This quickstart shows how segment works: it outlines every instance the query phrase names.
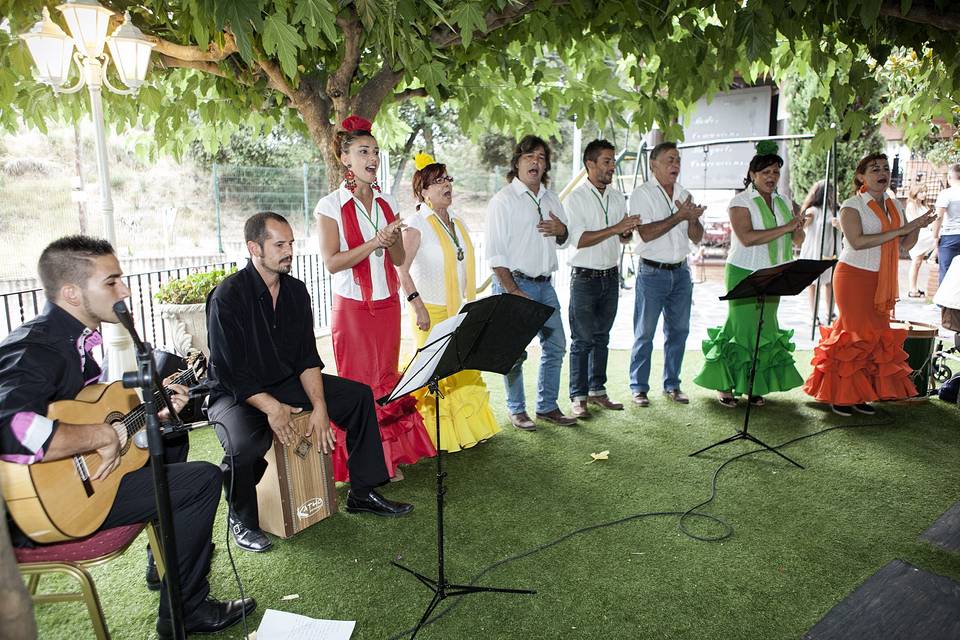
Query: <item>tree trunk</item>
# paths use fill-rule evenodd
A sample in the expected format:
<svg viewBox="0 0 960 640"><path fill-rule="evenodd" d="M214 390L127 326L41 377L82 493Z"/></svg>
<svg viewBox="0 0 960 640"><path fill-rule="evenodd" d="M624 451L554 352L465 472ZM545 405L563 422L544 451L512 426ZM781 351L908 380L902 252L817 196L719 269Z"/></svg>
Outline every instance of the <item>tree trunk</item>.
<svg viewBox="0 0 960 640"><path fill-rule="evenodd" d="M37 638L37 631L32 608L32 603L22 578L16 568L16 563L10 541L4 501L0 500L0 629L5 640L33 640Z"/></svg>
<svg viewBox="0 0 960 640"><path fill-rule="evenodd" d="M398 187L403 177L404 170L410 156L416 138L423 124L417 124L408 137L403 148L399 162L399 165L394 177L392 184L391 195L397 196L398 191Z"/></svg>

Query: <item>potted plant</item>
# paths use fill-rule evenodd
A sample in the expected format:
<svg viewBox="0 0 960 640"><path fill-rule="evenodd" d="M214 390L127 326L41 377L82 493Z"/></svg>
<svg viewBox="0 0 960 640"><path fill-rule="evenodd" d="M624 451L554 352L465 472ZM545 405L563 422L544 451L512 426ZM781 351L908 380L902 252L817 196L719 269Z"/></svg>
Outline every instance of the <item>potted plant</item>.
<svg viewBox="0 0 960 640"><path fill-rule="evenodd" d="M191 349L199 349L208 357L205 304L207 296L226 276L236 271L235 267L228 269L222 269L193 273L177 279L169 281L160 288L155 295L158 310L166 331L168 349L180 355L186 356Z"/></svg>

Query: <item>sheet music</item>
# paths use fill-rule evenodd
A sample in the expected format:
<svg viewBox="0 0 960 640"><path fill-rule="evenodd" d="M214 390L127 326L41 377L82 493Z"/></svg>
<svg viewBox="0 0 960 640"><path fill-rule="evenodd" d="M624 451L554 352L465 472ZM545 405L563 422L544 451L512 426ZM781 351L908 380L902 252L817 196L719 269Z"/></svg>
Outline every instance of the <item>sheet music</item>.
<svg viewBox="0 0 960 640"><path fill-rule="evenodd" d="M256 633L256 640L350 640L355 626L355 621L343 621L315 619L300 615L271 609L267 609Z"/></svg>
<svg viewBox="0 0 960 640"><path fill-rule="evenodd" d="M399 397L427 385L439 361L439 357L449 342L449 339L442 339L457 329L466 317L467 313L460 313L432 326L424 347L408 367L403 377L390 398Z"/></svg>

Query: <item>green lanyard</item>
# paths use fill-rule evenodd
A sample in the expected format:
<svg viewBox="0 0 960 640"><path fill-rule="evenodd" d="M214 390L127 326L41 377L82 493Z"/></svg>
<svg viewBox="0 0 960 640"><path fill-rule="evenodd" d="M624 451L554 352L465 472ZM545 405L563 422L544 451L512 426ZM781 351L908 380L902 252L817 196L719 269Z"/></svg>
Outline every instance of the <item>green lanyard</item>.
<svg viewBox="0 0 960 640"><path fill-rule="evenodd" d="M658 184L658 190L661 194L667 203L670 214L673 214L675 211L675 205L670 200L662 186Z"/></svg>
<svg viewBox="0 0 960 640"><path fill-rule="evenodd" d="M605 193L606 205L596 193L597 192L591 191L592 195L596 198L604 214L605 220L605 226L609 227L608 209L609 207L609 195Z"/></svg>
<svg viewBox="0 0 960 640"><path fill-rule="evenodd" d="M792 233L788 233L767 244L768 254L771 264L777 264L788 261L792 258L792 252L791 245ZM765 229L772 229L778 226L779 222L773 212L760 194L753 198L759 210L763 224ZM771 197L775 208L779 211L785 222L790 220L792 214L788 209L786 204L775 192Z"/></svg>
<svg viewBox="0 0 960 640"><path fill-rule="evenodd" d="M537 212L540 220L542 223L543 219L541 205L540 201L539 201L527 190L526 194L534 203L537 209Z"/></svg>
<svg viewBox="0 0 960 640"><path fill-rule="evenodd" d="M374 211L376 215L376 221L374 221L365 209L359 199L354 198L356 201L356 205L367 220L374 229L376 234L379 230L380 214L379 205L376 198L374 198Z"/></svg>
<svg viewBox="0 0 960 640"><path fill-rule="evenodd" d="M454 219L450 216L450 225L454 230L452 231L445 222L434 213L440 223L440 225L452 240L457 250L456 255L457 261L463 261L465 257L465 254L456 235L455 230L456 229Z"/></svg>

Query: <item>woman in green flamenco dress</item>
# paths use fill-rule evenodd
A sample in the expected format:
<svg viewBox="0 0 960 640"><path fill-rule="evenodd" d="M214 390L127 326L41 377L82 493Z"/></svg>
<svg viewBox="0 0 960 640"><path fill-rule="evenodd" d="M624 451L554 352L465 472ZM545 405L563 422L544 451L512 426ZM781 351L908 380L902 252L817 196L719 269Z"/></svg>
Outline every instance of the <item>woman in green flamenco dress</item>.
<svg viewBox="0 0 960 640"><path fill-rule="evenodd" d="M793 247L801 245L804 238L803 218L794 214L791 204L776 192L783 160L777 153L777 144L771 141L762 141L757 146L757 152L751 161L743 192L737 194L729 204L729 215L732 229L731 246L725 266L725 284L728 291L756 270L785 263L793 259ZM723 326L708 329L708 339L703 341L704 367L693 382L702 387L719 391L719 402L728 407L737 407L737 396L748 394L751 363L755 346L759 309L755 299L728 300L728 316ZM794 331L781 330L777 321L778 297L766 298L753 395L747 399L755 406L763 406L765 394L800 387L804 382L795 365L792 353L796 347L791 340Z"/></svg>

